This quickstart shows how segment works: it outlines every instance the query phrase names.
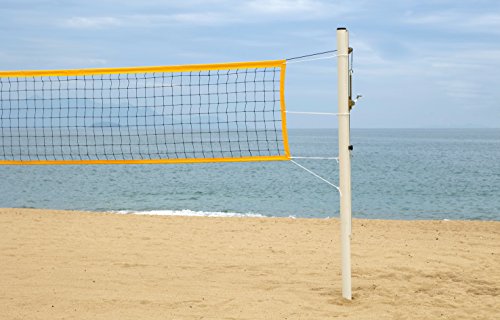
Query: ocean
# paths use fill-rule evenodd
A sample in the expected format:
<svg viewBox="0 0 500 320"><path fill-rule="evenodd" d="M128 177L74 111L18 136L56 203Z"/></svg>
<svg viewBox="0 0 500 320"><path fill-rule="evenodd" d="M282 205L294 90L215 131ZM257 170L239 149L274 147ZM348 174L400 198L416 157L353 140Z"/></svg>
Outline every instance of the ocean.
<svg viewBox="0 0 500 320"><path fill-rule="evenodd" d="M280 162L229 163L161 165L28 166L0 166L0 207L43 208L171 215L258 216L321 218L337 217L339 213L339 196L337 190L288 161ZM500 220L500 129L351 129L351 141L354 147L352 158L353 218L400 219ZM289 133L292 156L337 156L337 129L291 129ZM296 159L296 161L336 184L338 180L338 165L335 160Z"/></svg>

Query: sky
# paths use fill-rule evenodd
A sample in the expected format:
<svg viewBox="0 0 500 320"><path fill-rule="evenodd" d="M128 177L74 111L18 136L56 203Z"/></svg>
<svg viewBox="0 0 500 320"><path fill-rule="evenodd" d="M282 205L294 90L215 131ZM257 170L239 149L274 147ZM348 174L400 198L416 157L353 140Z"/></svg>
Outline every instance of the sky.
<svg viewBox="0 0 500 320"><path fill-rule="evenodd" d="M455 1L441 0L402 0L394 1L254 0L244 1L224 0L142 1L120 0L0 0L0 70L143 66L280 59L336 49L336 27L347 27L350 34L350 46L354 48L354 94L364 95L353 111L351 119L353 128L500 128L500 0ZM288 65L287 70L286 101L288 110L305 111L336 112L336 66L334 58ZM330 117L289 115L289 127L334 127L337 120Z"/></svg>

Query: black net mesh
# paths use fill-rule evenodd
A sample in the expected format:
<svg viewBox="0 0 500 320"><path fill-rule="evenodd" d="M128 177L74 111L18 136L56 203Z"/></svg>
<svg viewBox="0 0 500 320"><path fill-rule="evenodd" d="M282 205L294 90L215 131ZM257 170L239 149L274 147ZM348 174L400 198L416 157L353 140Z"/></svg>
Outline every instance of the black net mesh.
<svg viewBox="0 0 500 320"><path fill-rule="evenodd" d="M281 156L285 154L280 95L280 67L201 71L101 74L74 76L36 76L0 78L0 161L31 161L187 159L210 159L252 157Z"/></svg>

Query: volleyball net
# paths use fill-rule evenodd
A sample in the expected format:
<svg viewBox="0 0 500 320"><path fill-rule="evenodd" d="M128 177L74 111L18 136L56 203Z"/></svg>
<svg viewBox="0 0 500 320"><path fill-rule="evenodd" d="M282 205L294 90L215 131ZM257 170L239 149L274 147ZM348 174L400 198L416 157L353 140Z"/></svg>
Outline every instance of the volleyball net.
<svg viewBox="0 0 500 320"><path fill-rule="evenodd" d="M0 71L0 164L134 164L288 160L290 156L288 144L285 113L284 88L286 60L194 65L71 70Z"/></svg>
<svg viewBox="0 0 500 320"><path fill-rule="evenodd" d="M137 164L288 160L337 189L340 196L340 206L342 261L342 297L351 300L351 273L350 250L351 228L351 167L350 112L357 99L352 100L352 58L347 28L337 28L337 49L283 60L194 65L97 69L24 71L0 71L0 165L55 164ZM338 186L296 162L291 158L288 144L284 95L285 70L288 63L337 57L337 113L311 112L292 112L288 113L338 116L338 151L339 179ZM333 159L321 157L307 157L313 159Z"/></svg>

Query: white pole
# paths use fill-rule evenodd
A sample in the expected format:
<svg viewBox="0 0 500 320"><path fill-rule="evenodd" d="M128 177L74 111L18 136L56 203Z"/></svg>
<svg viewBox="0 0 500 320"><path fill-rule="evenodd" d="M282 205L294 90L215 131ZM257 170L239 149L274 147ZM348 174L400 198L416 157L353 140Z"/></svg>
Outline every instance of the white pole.
<svg viewBox="0 0 500 320"><path fill-rule="evenodd" d="M351 283L351 250L350 246L351 236L351 169L350 146L350 114L348 84L349 80L348 67L348 57L349 45L348 32L346 28L337 28L337 35L338 73L338 129L339 155L339 175L340 203L341 237L342 283L342 295L345 299L352 300Z"/></svg>

